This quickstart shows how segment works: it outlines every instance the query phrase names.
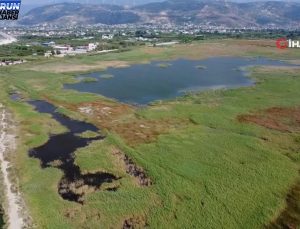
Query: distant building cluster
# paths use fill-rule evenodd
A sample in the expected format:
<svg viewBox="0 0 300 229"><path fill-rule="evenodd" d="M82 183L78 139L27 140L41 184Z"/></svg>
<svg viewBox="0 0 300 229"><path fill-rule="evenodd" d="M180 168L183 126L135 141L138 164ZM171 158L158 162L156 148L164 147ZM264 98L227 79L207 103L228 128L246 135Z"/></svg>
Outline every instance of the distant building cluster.
<svg viewBox="0 0 300 229"><path fill-rule="evenodd" d="M0 59L0 67L4 66L8 66L22 64L26 62L25 60L3 60L1 61Z"/></svg>
<svg viewBox="0 0 300 229"><path fill-rule="evenodd" d="M203 40L209 37L214 37L219 35L238 38L249 35L277 34L281 32L280 28L275 27L255 27L231 28L225 25L214 26L209 23L205 24L199 24L185 23L180 25L176 25L171 23L166 23L154 24L149 23L145 24L133 24L111 25L96 24L98 25L76 26L40 25L33 27L0 27L0 34L3 38L0 42L0 44L8 44L18 40L20 41L19 46L26 46L26 55L41 56L48 58L53 56L58 57L71 56L91 53L103 53L114 52L122 49L126 50L134 46L145 45L153 47L170 46L175 45L180 42L189 42L195 40ZM300 30L293 28L285 28L288 33L300 35ZM1 63L1 66L13 64L15 63ZM18 51L22 52L22 47Z"/></svg>
<svg viewBox="0 0 300 229"><path fill-rule="evenodd" d="M84 46L79 46L73 47L70 45L56 45L56 43L52 41L51 42L43 43L44 46L50 47L54 50L52 51L47 51L44 55L45 57L56 56L76 55L80 54L84 54L96 50L99 44L100 43L89 43L88 45Z"/></svg>

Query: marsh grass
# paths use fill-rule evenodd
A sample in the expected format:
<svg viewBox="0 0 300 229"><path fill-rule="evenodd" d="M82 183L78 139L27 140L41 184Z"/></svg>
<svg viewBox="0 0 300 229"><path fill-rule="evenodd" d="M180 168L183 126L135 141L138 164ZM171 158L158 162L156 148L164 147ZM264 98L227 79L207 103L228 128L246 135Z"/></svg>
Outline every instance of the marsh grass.
<svg viewBox="0 0 300 229"><path fill-rule="evenodd" d="M83 77L85 78L81 79L81 82L86 83L93 83L98 81L98 79L91 77Z"/></svg>
<svg viewBox="0 0 300 229"><path fill-rule="evenodd" d="M161 68L167 68L173 65L169 63L161 63L156 65Z"/></svg>
<svg viewBox="0 0 300 229"><path fill-rule="evenodd" d="M191 118L196 125L162 135L155 142L130 148L126 145L122 139L116 141L119 137L113 134L108 137L104 142L96 142L84 149L80 149L76 154L76 163L85 171L108 171L124 177L119 185L123 188L114 193L98 192L88 195L87 203L81 211L72 212L74 218L66 218L65 222L60 221L60 214L46 210L50 208L59 209L63 212L73 211L73 204L62 201L57 194L55 187L60 177L60 172L56 170L41 170L35 160L23 158L22 165L26 165L30 160L25 176L32 181L24 183L25 187L37 184L44 190L40 193L33 189L24 189L32 203L31 208L45 209L34 214L38 224L47 228L49 216L56 226L73 227L80 226L84 222L91 227L100 223L107 226L120 225L128 214L138 215L142 212L147 212L147 223L155 227L165 220L165 224L170 228L178 226L201 227L230 225L234 228L244 225L251 227L259 227L272 219L284 205L285 194L297 176L297 165L282 153L280 147L275 149L267 144L261 144L260 136L272 135L273 131L251 125L239 124L235 119L238 114L271 106L289 106L296 105L298 100L300 81L296 74L280 77L279 73L272 76L268 74L262 75L256 69L254 77L260 79L261 83L255 87L232 90L225 90L192 94L174 101L160 103L147 108L137 110L137 117L153 120L159 120L166 117L175 118ZM120 147L148 172L150 177L154 180L154 187L146 189L141 189L135 186L131 178L126 175L116 160L109 152L113 145ZM51 120L48 116L36 114L49 120L39 129L37 124L34 133L34 141L30 140L29 145L38 145L45 141L39 137L46 136L47 128L52 133L54 128L47 127ZM79 221L78 219L91 214L95 211L106 217L85 221ZM212 221L208 224L207 218L217 217L222 217L221 222L217 220ZM74 103L81 94L73 92L72 100ZM259 214L249 218L258 208ZM270 195L270 190L279 195ZM25 122L31 125L31 118ZM45 195L44 185L48 187ZM34 171L35 176L29 176ZM177 220L173 219L175 212ZM203 217L198 212L204 212ZM44 205L50 201L50 205ZM153 207L159 203L159 207ZM230 215L226 209L230 209ZM289 96L289 100L284 99ZM275 92L276 97L272 96Z"/></svg>
<svg viewBox="0 0 300 229"><path fill-rule="evenodd" d="M93 138L101 136L101 134L97 132L90 131L86 131L86 132L79 134L78 136L82 138Z"/></svg>
<svg viewBox="0 0 300 229"><path fill-rule="evenodd" d="M104 228L121 228L125 219L146 216L146 223L152 228L188 228L261 228L277 218L286 206L286 195L299 176L299 156L293 151L289 150L289 145L296 149L300 145L293 134L279 132L251 124L238 122L237 116L276 106L294 107L299 105L300 89L300 78L299 71L275 71L267 72L255 67L252 76L260 84L242 89L207 91L202 93L195 93L169 101L163 101L142 109L137 109L130 119L160 120L167 119L190 119L194 124L159 135L157 139L146 144L137 144L131 147L126 144L124 140L114 132L107 131L107 138L102 141L93 142L90 146L76 151L75 162L84 172L107 171L118 175L123 178L117 183L120 187L117 192L108 192L100 191L88 195L84 206L62 200L57 193L57 185L63 173L53 168L41 169L39 161L28 157L28 150L44 144L51 134L64 132L66 130L47 115L37 113L28 105L10 100L5 90L0 92L1 100L14 112L20 131L18 149L18 156L15 161L20 179L20 186L37 228L95 228L100 226ZM14 87L26 96L35 99L46 99L58 106L62 104L79 104L85 102L91 102L104 98L93 94L83 93L63 89L61 84L74 79L72 75L46 73L42 71L30 71L25 69L35 67L28 64L23 69L13 68L1 72L1 88ZM164 51L157 49L155 54L151 54L152 50L133 50L126 53L77 58L65 61L88 64L101 60L111 61L116 59L124 61L151 60L155 58L170 58L180 55L198 57L180 46L175 49L171 48ZM154 184L148 188L141 188L128 176L118 160L110 153L113 147L118 147L128 155L147 172ZM249 51L247 55L254 56L258 53L272 56L275 52L260 47ZM88 119L81 114L65 111L69 115L83 119ZM198 46L194 44L192 48L202 50L202 43ZM292 57L300 55L295 53L280 55ZM124 117L120 116L115 122L122 122ZM38 67L44 65L49 67L49 63L44 63ZM222 55L229 54L219 50Z"/></svg>
<svg viewBox="0 0 300 229"><path fill-rule="evenodd" d="M100 78L103 79L110 79L114 78L114 75L110 74L104 74L100 75Z"/></svg>

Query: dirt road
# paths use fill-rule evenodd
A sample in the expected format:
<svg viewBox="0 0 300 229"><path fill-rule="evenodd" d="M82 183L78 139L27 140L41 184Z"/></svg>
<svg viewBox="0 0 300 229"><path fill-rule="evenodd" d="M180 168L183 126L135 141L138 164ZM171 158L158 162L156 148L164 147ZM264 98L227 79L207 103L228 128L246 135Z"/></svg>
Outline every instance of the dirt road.
<svg viewBox="0 0 300 229"><path fill-rule="evenodd" d="M15 137L8 133L7 113L4 108L2 104L0 104L0 163L1 171L3 179L3 183L5 194L5 203L4 207L8 220L7 224L9 229L19 229L23 228L24 224L24 219L21 213L22 206L21 205L21 198L19 192L13 191L13 185L10 180L8 171L10 167L10 162L5 159L5 154L15 148Z"/></svg>

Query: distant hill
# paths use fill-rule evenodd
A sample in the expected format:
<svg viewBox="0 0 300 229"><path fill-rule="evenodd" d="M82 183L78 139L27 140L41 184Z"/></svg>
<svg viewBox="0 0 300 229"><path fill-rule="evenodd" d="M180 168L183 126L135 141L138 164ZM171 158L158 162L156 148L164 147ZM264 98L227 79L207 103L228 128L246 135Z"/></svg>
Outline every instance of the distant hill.
<svg viewBox="0 0 300 229"><path fill-rule="evenodd" d="M218 1L180 0L171 0L167 1L150 3L129 8L123 6L109 5L85 5L77 3L63 3L40 7L30 11L21 19L20 23L26 25L30 25L47 23L52 24L94 24L99 23L111 25L113 24L136 23L163 23L170 22L179 24L186 22L208 25L222 25L232 27L267 26L290 27L300 27L300 3L287 2L281 1L258 2L242 3Z"/></svg>
<svg viewBox="0 0 300 229"><path fill-rule="evenodd" d="M24 25L28 25L43 24L47 23L50 24L67 25L84 24L95 24L99 23L111 25L116 24L135 23L139 21L140 17L135 13L129 10L125 10L123 6L109 5L85 5L77 3L60 3L62 4L57 4L39 7L29 11L28 13L21 18L20 23Z"/></svg>
<svg viewBox="0 0 300 229"><path fill-rule="evenodd" d="M192 22L197 23L213 25L238 26L242 27L245 26L252 26L275 25L282 27L287 26L300 26L300 3L295 3L280 1L256 2L244 3L240 3L220 1L207 1L185 0L172 0L168 1L156 3L152 3L140 6L134 8L135 11L142 12L154 21L164 19L173 22L179 23L192 21Z"/></svg>

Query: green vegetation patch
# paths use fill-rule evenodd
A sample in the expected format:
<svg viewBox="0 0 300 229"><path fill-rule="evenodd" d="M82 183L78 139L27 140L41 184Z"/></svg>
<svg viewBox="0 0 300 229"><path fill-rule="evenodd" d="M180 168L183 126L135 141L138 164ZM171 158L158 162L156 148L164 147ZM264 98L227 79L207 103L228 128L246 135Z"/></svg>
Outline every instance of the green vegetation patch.
<svg viewBox="0 0 300 229"><path fill-rule="evenodd" d="M173 65L169 63L161 63L157 65L158 67L163 68L167 68Z"/></svg>
<svg viewBox="0 0 300 229"><path fill-rule="evenodd" d="M114 78L114 75L110 74L104 74L100 75L100 78L103 79L110 79Z"/></svg>
<svg viewBox="0 0 300 229"><path fill-rule="evenodd" d="M78 135L78 136L82 138L93 138L101 136L100 133L91 131L87 131L85 132Z"/></svg>
<svg viewBox="0 0 300 229"><path fill-rule="evenodd" d="M86 83L91 83L99 81L98 80L98 79L91 77L84 77L81 81L81 82Z"/></svg>
<svg viewBox="0 0 300 229"><path fill-rule="evenodd" d="M7 90L0 91L1 101L13 111L19 128L18 149L15 163L20 181L20 185L34 221L38 228L96 228L100 225L104 228L122 228L124 220L134 218L143 218L151 228L187 228L262 228L277 217L286 206L286 195L299 177L299 157L297 153L299 142L296 133L283 133L249 123L239 123L237 116L274 107L299 107L300 87L300 78L299 71L274 71L268 72L261 69L252 69L252 76L258 82L255 86L231 90L218 90L199 93L191 93L186 96L171 101L158 103L146 108L136 110L135 117L151 120L174 119L190 120L194 125L159 136L156 141L130 147L117 135L108 131L108 137L103 141L96 141L87 147L76 151L75 162L84 172L107 171L121 176L117 183L119 189L115 192L100 191L86 195L86 203L82 205L62 200L57 192L57 185L62 176L62 172L55 168L41 169L39 161L28 157L28 150L43 144L48 140L50 134L67 131L47 115L38 113L30 106L20 102L10 101ZM63 89L63 83L73 81L74 77L70 75L49 73L27 70L33 66L24 65L24 67L8 68L0 73L0 88L16 88L22 95L35 99L47 99L57 105L65 104L69 105L105 99L100 96ZM103 56L79 57L62 61L91 64L101 60L126 60L136 61L140 59L149 60L155 57L167 58L174 55L175 49L171 48L154 56L139 49L119 54L111 54ZM120 149L147 172L154 184L150 187L141 187L127 174L123 163L111 153L114 148ZM79 113L69 113L80 119L88 118ZM179 55L188 56L179 46ZM266 54L266 48L261 50L261 54ZM292 52L292 57L300 55ZM70 112L62 108L61 112ZM123 115L117 121L122 122ZM275 51L266 55L272 56ZM88 136L93 133L84 133Z"/></svg>

